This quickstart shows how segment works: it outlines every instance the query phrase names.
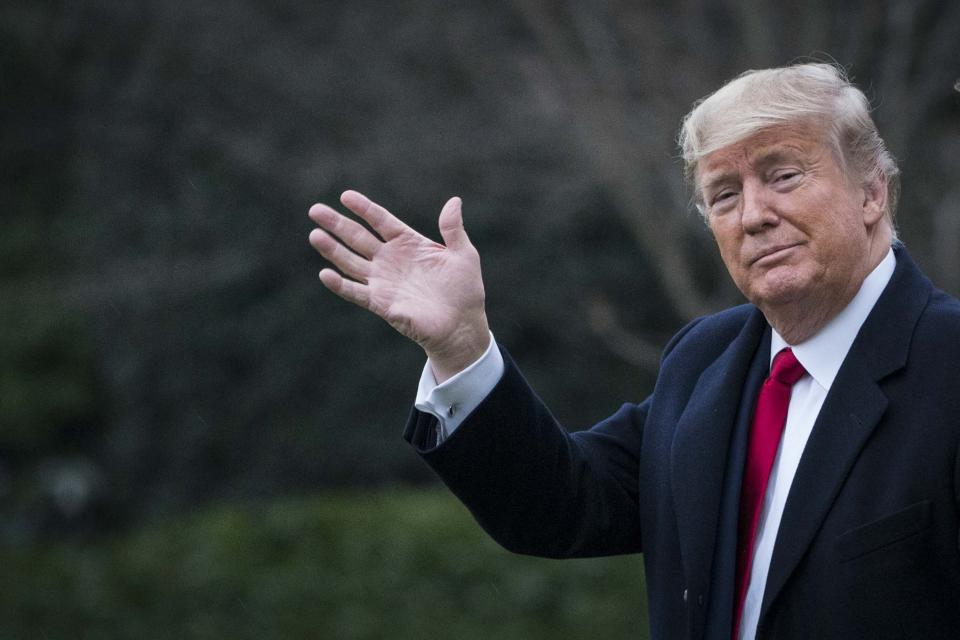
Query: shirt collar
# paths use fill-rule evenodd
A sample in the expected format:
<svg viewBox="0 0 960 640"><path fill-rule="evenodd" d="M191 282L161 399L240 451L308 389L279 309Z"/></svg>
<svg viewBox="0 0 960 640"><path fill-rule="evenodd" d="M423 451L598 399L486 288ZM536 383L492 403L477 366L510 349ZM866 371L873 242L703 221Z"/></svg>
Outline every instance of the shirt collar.
<svg viewBox="0 0 960 640"><path fill-rule="evenodd" d="M891 278L895 268L896 261L892 248L882 261L866 278L857 294L843 310L812 337L797 345L788 345L774 328L772 332L770 360L783 348L791 347L796 357L817 384L826 390L829 390L857 334Z"/></svg>

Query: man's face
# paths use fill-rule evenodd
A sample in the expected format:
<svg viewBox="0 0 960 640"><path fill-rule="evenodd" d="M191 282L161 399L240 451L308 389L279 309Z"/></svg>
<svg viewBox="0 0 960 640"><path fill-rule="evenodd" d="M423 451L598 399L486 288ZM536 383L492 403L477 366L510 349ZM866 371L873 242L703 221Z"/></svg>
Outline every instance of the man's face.
<svg viewBox="0 0 960 640"><path fill-rule="evenodd" d="M878 204L874 192L847 178L824 136L814 127L797 125L771 128L709 154L698 164L697 181L711 227L723 260L734 281L745 297L766 312L800 304L811 311L830 310L840 299L845 305L855 294L870 268L871 230L883 215L881 200Z"/></svg>

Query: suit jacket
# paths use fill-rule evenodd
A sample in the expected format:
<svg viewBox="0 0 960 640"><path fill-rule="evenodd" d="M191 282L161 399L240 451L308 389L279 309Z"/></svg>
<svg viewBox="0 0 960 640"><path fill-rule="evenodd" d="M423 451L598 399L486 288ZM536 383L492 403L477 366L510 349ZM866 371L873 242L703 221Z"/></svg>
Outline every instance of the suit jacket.
<svg viewBox="0 0 960 640"><path fill-rule="evenodd" d="M757 308L745 305L697 320L686 327L666 346L654 392L641 404L627 404L590 430L568 434L530 388L506 353L506 373L488 397L442 445L435 446L435 418L413 410L404 435L495 540L511 551L551 557L576 557L644 552L652 638L730 638L733 601L737 510L747 431L756 395L769 367L770 328ZM960 638L960 312L960 302L935 289L900 248L895 273L856 338L830 390L803 453L781 520L762 605L757 637L784 639Z"/></svg>

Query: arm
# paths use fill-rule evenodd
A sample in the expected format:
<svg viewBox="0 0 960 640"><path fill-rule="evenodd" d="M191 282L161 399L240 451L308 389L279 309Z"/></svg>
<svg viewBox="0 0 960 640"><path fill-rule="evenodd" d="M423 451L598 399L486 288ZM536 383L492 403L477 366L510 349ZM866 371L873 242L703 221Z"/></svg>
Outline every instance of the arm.
<svg viewBox="0 0 960 640"><path fill-rule="evenodd" d="M624 405L617 413L588 431L567 434L532 390L504 351L505 372L491 393L439 447L435 440L436 418L418 411L412 413L404 435L453 492L466 504L482 527L504 547L514 552L551 557L581 557L635 552L641 549L638 501L639 455L647 405Z"/></svg>
<svg viewBox="0 0 960 640"><path fill-rule="evenodd" d="M510 363L497 385L449 439L437 447L437 417L415 411L405 435L469 508L488 532L504 546L515 551L550 556L578 556L623 553L639 550L640 540L637 506L637 465L645 407L628 406L592 430L571 436L562 429ZM481 357L490 342L478 254L463 231L460 199L448 200L438 220L445 246L428 240L360 194L348 190L340 199L344 205L372 227L373 232L325 205L313 205L309 215L319 227L311 232L310 243L340 271L325 268L320 274L321 282L334 293L380 316L424 349L437 382L445 381Z"/></svg>

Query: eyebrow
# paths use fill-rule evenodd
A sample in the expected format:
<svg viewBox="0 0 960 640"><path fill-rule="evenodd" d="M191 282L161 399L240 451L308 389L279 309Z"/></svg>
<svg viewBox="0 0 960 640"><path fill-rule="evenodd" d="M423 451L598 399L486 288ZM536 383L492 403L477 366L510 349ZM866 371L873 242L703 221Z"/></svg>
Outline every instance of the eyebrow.
<svg viewBox="0 0 960 640"><path fill-rule="evenodd" d="M752 167L761 170L785 161L797 161L803 154L802 150L792 147L778 147L762 149L750 157L748 162ZM705 194L727 183L735 182L739 176L739 171L723 171L717 175L709 176L707 180L701 183L701 189Z"/></svg>
<svg viewBox="0 0 960 640"><path fill-rule="evenodd" d="M727 171L711 177L710 179L701 184L701 189L704 194L707 194L725 184L735 182L739 173L735 171Z"/></svg>
<svg viewBox="0 0 960 640"><path fill-rule="evenodd" d="M798 161L804 153L799 149L795 149L792 147L780 147L759 152L755 157L750 158L750 164L759 168L766 168L772 165L787 161Z"/></svg>

